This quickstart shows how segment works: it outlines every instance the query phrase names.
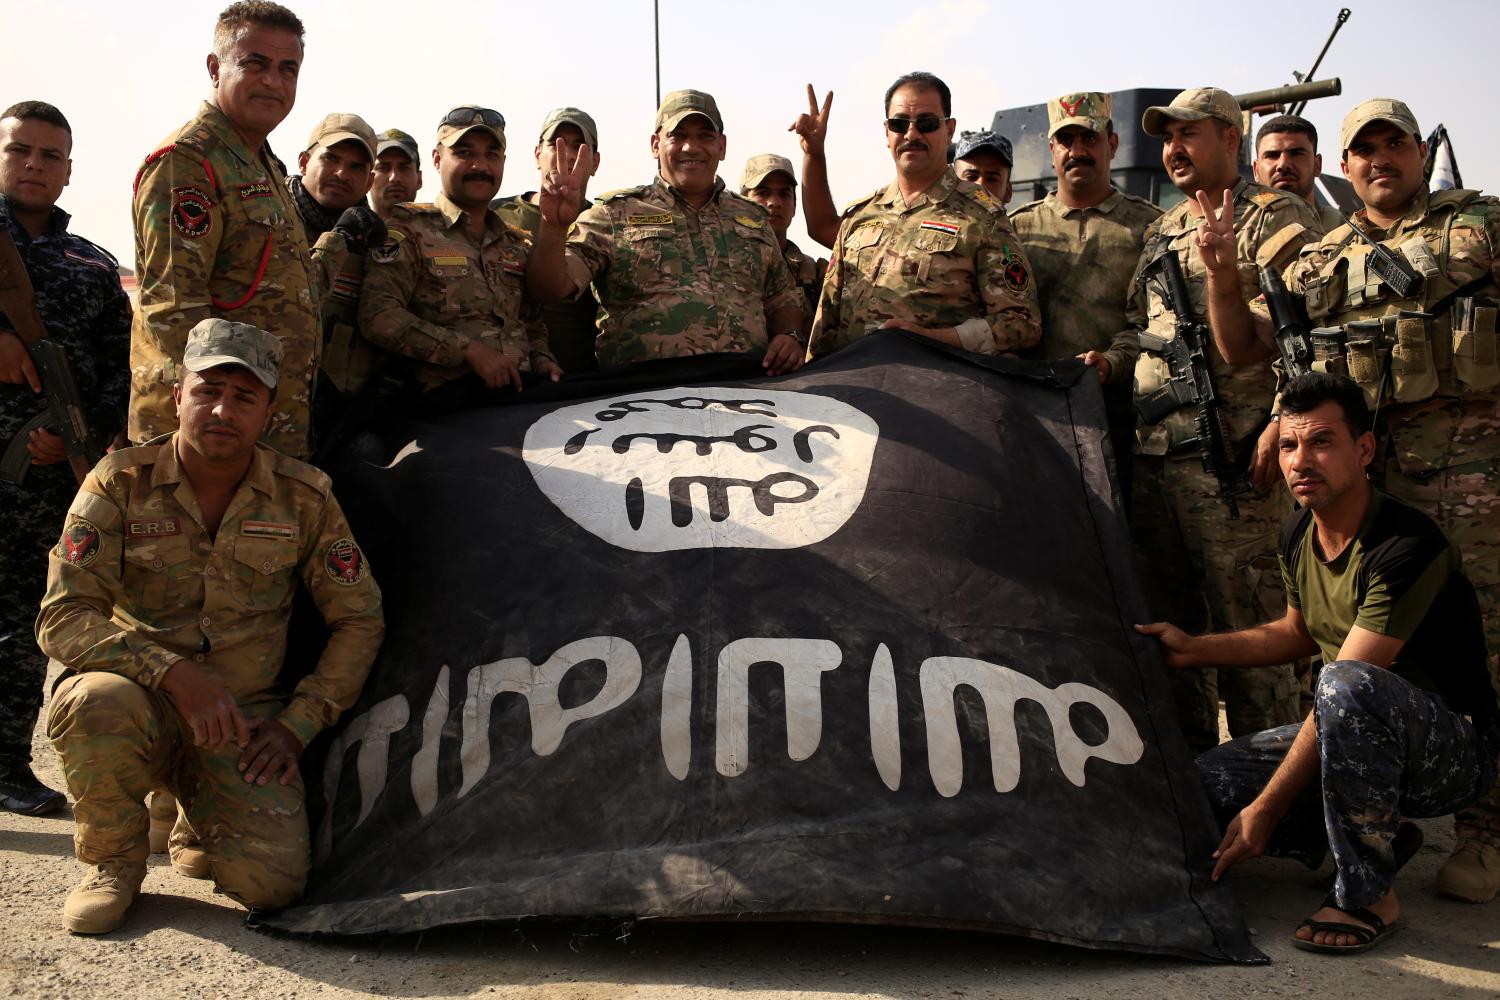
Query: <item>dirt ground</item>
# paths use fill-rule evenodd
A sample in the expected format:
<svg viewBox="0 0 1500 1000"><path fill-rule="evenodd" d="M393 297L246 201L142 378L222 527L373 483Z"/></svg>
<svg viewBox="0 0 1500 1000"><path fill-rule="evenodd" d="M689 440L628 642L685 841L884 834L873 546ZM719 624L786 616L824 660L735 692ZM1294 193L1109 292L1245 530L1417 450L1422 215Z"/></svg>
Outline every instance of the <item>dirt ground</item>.
<svg viewBox="0 0 1500 1000"><path fill-rule="evenodd" d="M211 884L182 877L161 857L154 857L141 896L121 930L100 938L73 937L60 927L60 905L84 870L71 856L71 814L32 819L0 811L0 997L286 997L516 997L581 1000L622 997L737 998L833 996L907 998L999 997L1090 998L1349 997L1500 998L1500 902L1475 906L1442 900L1432 889L1435 871L1453 844L1450 820L1423 822L1426 844L1400 876L1401 930L1388 944L1364 956L1320 956L1292 948L1290 934L1321 897L1320 877L1290 862L1261 859L1240 868L1234 883L1255 942L1273 960L1269 966L1231 967L1074 948L994 935L871 927L775 924L733 924L601 926L471 925L418 934L356 940L305 940L249 930L240 907L213 893ZM38 776L54 787L63 788L54 753L40 736L34 745Z"/></svg>

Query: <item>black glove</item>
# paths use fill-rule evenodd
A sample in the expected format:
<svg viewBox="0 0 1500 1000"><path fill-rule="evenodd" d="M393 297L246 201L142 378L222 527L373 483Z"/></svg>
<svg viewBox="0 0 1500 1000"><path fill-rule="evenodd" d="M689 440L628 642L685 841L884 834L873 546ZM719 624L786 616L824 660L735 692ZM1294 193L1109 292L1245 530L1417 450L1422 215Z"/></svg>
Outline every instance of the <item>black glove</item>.
<svg viewBox="0 0 1500 1000"><path fill-rule="evenodd" d="M378 247L384 244L387 238L387 228L383 220L370 208L364 204L359 204L344 210L332 230L342 235L350 251L361 256L365 255L370 247Z"/></svg>

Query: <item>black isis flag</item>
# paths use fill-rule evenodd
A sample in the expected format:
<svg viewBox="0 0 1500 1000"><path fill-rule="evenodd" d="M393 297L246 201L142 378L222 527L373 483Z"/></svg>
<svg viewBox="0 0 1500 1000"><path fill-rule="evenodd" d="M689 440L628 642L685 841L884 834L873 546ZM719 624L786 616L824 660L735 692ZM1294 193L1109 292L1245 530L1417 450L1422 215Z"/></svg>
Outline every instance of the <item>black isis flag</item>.
<svg viewBox="0 0 1500 1000"><path fill-rule="evenodd" d="M1091 368L982 358L894 331L870 337L794 375L771 379L722 358L684 359L527 389L506 403L419 419L389 419L347 445L332 464L337 490L386 597L387 639L359 702L307 762L315 864L303 902L261 921L288 931L360 934L527 916L696 919L747 915L979 928L1062 942L1221 961L1258 962L1229 891L1206 878L1219 835L1171 714L1160 662L1132 627L1145 613L1107 463L1104 406Z"/></svg>

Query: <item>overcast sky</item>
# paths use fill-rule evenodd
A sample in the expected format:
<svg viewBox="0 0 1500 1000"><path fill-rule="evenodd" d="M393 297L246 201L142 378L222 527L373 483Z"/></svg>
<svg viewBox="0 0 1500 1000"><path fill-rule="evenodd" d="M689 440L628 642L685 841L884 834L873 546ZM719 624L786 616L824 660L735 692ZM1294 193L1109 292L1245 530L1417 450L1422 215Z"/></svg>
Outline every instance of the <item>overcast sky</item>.
<svg viewBox="0 0 1500 1000"><path fill-rule="evenodd" d="M996 109L1042 102L1069 90L1215 85L1239 93L1292 82L1292 70L1306 70L1334 23L1338 2L1197 5L1080 0L1064 5L952 0L905 3L765 0L757 5L661 0L662 90L693 87L714 93L724 116L729 154L721 173L733 186L748 155L778 151L800 164L800 150L786 126L806 106L805 83L835 92L829 149L835 200L841 205L887 183L894 173L882 134L882 94L892 78L912 69L930 69L950 83L959 128L987 127ZM647 0L417 3L300 1L290 4L306 24L306 56L295 108L270 141L292 170L314 122L330 111L358 112L377 130L402 127L429 149L438 119L453 105L480 101L507 116L510 148L502 194L536 188L533 149L540 122L552 106L579 105L599 121L603 162L590 192L648 182L655 173L648 146L655 106L652 6ZM191 116L209 88L204 64L219 3L77 0L28 5L8 0L0 5L0 107L24 99L50 100L67 114L75 133L73 178L61 201L78 230L133 267L130 186L142 159ZM1449 127L1466 186L1500 191L1500 139L1496 126L1494 70L1482 53L1500 33L1500 4L1350 0L1353 12L1317 75L1341 77L1344 96L1312 102L1306 112L1320 131L1328 170L1336 170L1338 121L1359 100L1380 95L1406 99L1426 132L1441 120ZM436 172L428 169L422 197L435 194Z"/></svg>

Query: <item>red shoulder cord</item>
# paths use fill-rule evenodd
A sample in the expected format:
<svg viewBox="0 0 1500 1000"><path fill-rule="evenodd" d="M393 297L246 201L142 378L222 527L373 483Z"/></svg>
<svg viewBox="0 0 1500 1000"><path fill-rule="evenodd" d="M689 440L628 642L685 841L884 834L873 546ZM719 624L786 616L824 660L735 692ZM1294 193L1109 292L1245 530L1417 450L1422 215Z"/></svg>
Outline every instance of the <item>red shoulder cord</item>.
<svg viewBox="0 0 1500 1000"><path fill-rule="evenodd" d="M212 305L219 309L228 310L238 309L246 305L255 294L265 275L272 249L274 234L273 230L268 230L261 259L251 286L242 298L232 303L222 301L216 298L211 298Z"/></svg>

